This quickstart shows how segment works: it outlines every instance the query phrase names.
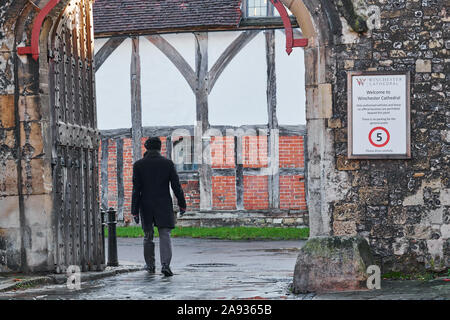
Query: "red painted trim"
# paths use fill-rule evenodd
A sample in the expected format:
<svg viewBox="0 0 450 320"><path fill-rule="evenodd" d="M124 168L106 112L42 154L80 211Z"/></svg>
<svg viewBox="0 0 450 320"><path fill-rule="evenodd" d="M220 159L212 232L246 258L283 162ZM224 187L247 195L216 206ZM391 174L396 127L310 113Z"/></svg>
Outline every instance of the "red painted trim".
<svg viewBox="0 0 450 320"><path fill-rule="evenodd" d="M289 16L285 7L281 2L280 0L270 0L275 7L278 11L280 15L284 25L286 34L286 52L287 52L289 56L293 49L293 47L306 47L308 44L308 39L295 39L293 38L293 34L292 25Z"/></svg>
<svg viewBox="0 0 450 320"><path fill-rule="evenodd" d="M39 48L39 41L40 33L43 22L46 17L50 12L61 0L50 0L44 8L40 11L35 20L32 31L31 46L21 47L18 48L18 54L20 55L31 54L34 60L38 61L40 51Z"/></svg>

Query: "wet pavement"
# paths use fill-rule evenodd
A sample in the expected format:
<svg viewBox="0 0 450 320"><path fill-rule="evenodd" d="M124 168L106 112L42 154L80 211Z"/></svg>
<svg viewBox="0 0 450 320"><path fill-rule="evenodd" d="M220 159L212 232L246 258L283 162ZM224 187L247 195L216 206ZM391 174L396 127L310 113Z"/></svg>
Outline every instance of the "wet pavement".
<svg viewBox="0 0 450 320"><path fill-rule="evenodd" d="M175 275L168 278L161 275L159 261L157 263L157 273L152 275L143 270L92 281L82 282L80 290L70 290L64 285L48 285L43 287L0 293L0 299L51 299L144 299L167 300L181 299L185 300L208 299L253 299L257 298L270 299L384 299L450 299L450 283L440 279L432 281L382 281L382 290L319 294L295 295L290 292L289 287L292 281L294 267L299 248L303 245L305 241L234 241L175 238L173 242L173 251L172 270ZM122 264L144 264L142 243L142 239L134 239L118 238L119 258ZM157 260L159 259L158 239L156 239Z"/></svg>
<svg viewBox="0 0 450 320"><path fill-rule="evenodd" d="M160 271L158 239L155 239L156 246L157 274L151 275L144 271L133 272L103 279L81 283L81 290L76 291L67 289L64 285L49 285L44 287L29 289L6 293L0 293L0 299L14 298L19 299L199 299L238 299L259 297L277 299L286 298L289 293L289 285L292 281L294 267L299 248L303 245L304 241L232 241L177 238L173 238L173 257L171 266L174 276L169 278L163 276ZM144 264L143 254L142 239L136 239L118 238L118 251L119 259L123 264L140 263Z"/></svg>

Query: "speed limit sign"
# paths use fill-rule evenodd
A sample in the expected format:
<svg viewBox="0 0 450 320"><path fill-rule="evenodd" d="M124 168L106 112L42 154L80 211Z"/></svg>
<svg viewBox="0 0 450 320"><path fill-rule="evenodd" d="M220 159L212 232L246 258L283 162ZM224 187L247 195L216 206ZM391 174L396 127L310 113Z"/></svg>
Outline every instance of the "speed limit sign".
<svg viewBox="0 0 450 320"><path fill-rule="evenodd" d="M410 78L409 73L350 72L348 76L348 112L349 116L348 137L348 157L356 159L384 159L388 158L399 159L406 159L411 157L410 144L410 93L409 88Z"/></svg>
<svg viewBox="0 0 450 320"><path fill-rule="evenodd" d="M374 146L380 148L385 146L389 143L390 139L390 134L388 130L386 128L382 127L376 127L371 130L368 138L370 143Z"/></svg>

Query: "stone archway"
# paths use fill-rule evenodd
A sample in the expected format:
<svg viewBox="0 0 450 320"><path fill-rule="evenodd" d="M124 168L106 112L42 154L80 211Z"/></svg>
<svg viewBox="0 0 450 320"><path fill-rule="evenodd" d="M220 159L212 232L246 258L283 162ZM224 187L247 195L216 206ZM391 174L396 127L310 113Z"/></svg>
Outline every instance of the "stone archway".
<svg viewBox="0 0 450 320"><path fill-rule="evenodd" d="M342 29L341 22L335 8L326 1L317 1L287 0L283 2L297 18L300 27L305 37L309 38L309 46L305 48L306 96L307 146L307 198L310 221L310 237L321 236L328 236L332 234L331 221L330 203L343 197L343 190L336 185L336 181L346 181L346 174L338 172L335 167L334 138L330 126L333 122L333 86L335 79L336 59L333 55L333 46Z"/></svg>
<svg viewBox="0 0 450 320"><path fill-rule="evenodd" d="M411 271L430 269L441 271L450 265L449 195L450 189L448 152L450 140L445 120L448 115L445 58L448 53L448 44L443 36L448 18L448 10L440 0L435 3L405 1L399 4L378 0L371 1L281 0L297 16L304 33L310 40L311 45L306 50L307 129L309 138L307 142L307 196L310 210L311 240L325 238L320 236L361 236L368 240L382 270ZM52 166L50 103L45 91L46 83L39 81L47 76L48 68L45 63L36 63L28 57L16 55L17 47L29 42L31 27L37 11L34 6L42 7L50 1L5 0L0 7L0 118L0 271L25 271L54 270L55 241L51 231L54 214L54 184ZM347 156L347 72L356 71L395 71L411 73L411 116L412 158L400 160L350 160ZM326 267L339 279L346 281L339 269L322 262L310 267L319 273ZM358 244L333 237L329 243L333 247L333 253L340 254L346 248L336 249L338 245ZM53 17L57 17L68 5L77 1L60 0L52 12ZM363 271L361 279L368 278Z"/></svg>
<svg viewBox="0 0 450 320"><path fill-rule="evenodd" d="M15 176L11 175L10 193L2 202L12 210L7 213L15 221L14 228L5 229L7 234L4 238L9 245L9 257L6 270L38 271L53 270L58 263L57 252L64 243L58 242L57 222L60 203L56 202L60 182L55 171L59 161L54 146L59 132L55 131L55 115L52 110L55 106L50 86L55 85L48 81L52 65L46 62L48 53L54 58L55 52L47 52L48 35L63 18L65 9L80 1L59 1L47 19L41 32L41 57L39 63L32 60L30 56L19 56L15 54L18 46L28 44L37 10L29 1L16 1L12 4L4 6L5 25L10 25L9 32L2 41L9 51L9 65L13 75L2 99L10 99L9 112L14 114L15 121L12 126L14 134L14 147L9 149L16 159L8 164L14 167ZM311 236L331 235L329 208L330 198L325 189L330 187L336 175L334 157L332 132L327 128L332 115L332 86L334 77L335 63L332 52L334 38L340 27L336 12L324 0L321 8L316 1L288 0L283 2L297 18L304 33L310 40L310 46L305 49L307 70L306 81L307 104L308 156L307 162L308 178L307 182L310 217ZM36 5L42 8L50 1L40 1Z"/></svg>

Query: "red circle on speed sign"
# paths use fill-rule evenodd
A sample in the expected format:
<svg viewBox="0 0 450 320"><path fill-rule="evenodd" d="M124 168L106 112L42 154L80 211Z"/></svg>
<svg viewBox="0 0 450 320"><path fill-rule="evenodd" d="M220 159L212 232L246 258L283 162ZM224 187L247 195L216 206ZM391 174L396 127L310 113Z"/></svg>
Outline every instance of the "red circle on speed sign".
<svg viewBox="0 0 450 320"><path fill-rule="evenodd" d="M372 129L369 134L369 142L374 146L379 148L384 146L387 145L390 140L390 134L389 132L386 128L382 127L376 127ZM387 137L385 142L381 144L379 144L375 143L372 139L372 134L377 130L381 130L385 132Z"/></svg>

